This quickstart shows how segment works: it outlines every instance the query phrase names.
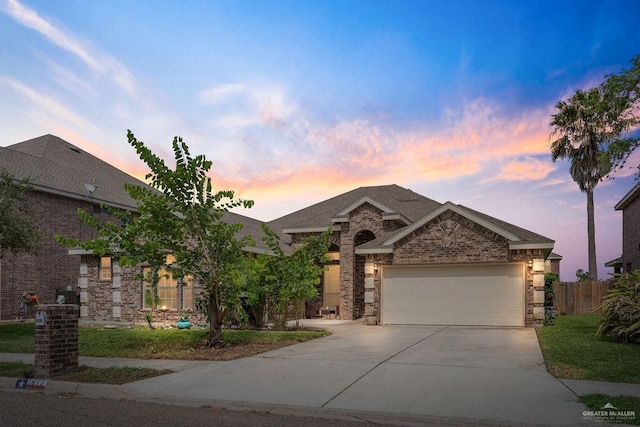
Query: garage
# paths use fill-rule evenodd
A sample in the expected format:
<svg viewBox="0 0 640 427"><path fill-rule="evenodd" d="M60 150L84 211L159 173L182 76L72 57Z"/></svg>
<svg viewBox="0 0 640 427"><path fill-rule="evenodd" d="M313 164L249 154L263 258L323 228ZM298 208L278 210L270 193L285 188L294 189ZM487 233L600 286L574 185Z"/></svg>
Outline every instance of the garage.
<svg viewBox="0 0 640 427"><path fill-rule="evenodd" d="M503 264L418 266L384 266L382 271L381 306L383 324L461 325L496 326L524 326L524 265L520 263Z"/></svg>

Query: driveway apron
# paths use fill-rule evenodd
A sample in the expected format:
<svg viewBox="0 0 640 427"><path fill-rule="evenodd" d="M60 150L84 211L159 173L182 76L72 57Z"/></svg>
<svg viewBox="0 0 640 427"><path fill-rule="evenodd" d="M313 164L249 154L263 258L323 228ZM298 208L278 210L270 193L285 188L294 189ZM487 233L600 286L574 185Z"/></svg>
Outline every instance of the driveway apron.
<svg viewBox="0 0 640 427"><path fill-rule="evenodd" d="M587 408L578 402L574 394L546 372L534 330L527 328L471 328L460 327L378 326L374 327L351 323L333 328L333 335L239 360L224 362L213 362L203 366L122 386L130 392L149 395L170 394L184 398L204 399L333 408L351 410L459 417L490 420L563 425L583 423L582 412Z"/></svg>

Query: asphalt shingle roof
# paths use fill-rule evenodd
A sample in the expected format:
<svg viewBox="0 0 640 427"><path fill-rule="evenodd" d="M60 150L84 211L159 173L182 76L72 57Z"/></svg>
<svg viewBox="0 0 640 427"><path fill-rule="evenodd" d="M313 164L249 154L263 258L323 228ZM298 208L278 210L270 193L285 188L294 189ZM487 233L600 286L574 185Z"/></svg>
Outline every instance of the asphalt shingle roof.
<svg viewBox="0 0 640 427"><path fill-rule="evenodd" d="M0 149L0 167L18 179L28 179L32 185L38 187L43 191L49 191L75 198L86 198L90 194L84 184L91 184L97 186L92 195L92 200L98 203L104 202L116 206L136 209L136 203L123 188L125 183L145 186L146 184L79 148L56 136L48 134L43 136L5 147Z"/></svg>
<svg viewBox="0 0 640 427"><path fill-rule="evenodd" d="M148 185L139 180L83 150L56 136L49 134L5 147L0 147L0 170L4 170L17 179L28 179L31 185L37 190L79 199L87 198L90 194L84 184L91 184L97 186L90 199L97 203L103 203L136 210L136 203L128 194L124 188L125 183L143 186ZM266 250L266 246L262 240L263 234L260 221L230 212L225 212L224 219L230 223L239 223L244 225L238 236L243 237L249 234L253 236L255 248ZM282 250L289 251L289 247L284 245Z"/></svg>
<svg viewBox="0 0 640 427"><path fill-rule="evenodd" d="M459 207L483 219L488 222L509 232L519 237L524 241L532 243L554 243L554 240L506 222L461 205L456 205Z"/></svg>
<svg viewBox="0 0 640 427"><path fill-rule="evenodd" d="M124 183L146 186L143 182L56 136L49 134L5 147L0 147L0 167L18 179L28 179L37 189L76 198L85 198L90 195L84 184L91 184L96 186L91 199L97 203L104 202L113 205L135 209L136 205L124 189ZM369 197L412 222L419 220L442 206L442 204L405 188L394 184L381 186L361 187L289 214L268 223L269 227L279 234L284 229L326 228L332 226L332 220L337 214L365 197ZM536 243L553 243L553 240L532 232L463 206L457 206L519 237L524 241ZM257 248L266 249L262 239L263 234L260 221L230 212L225 214L225 220L231 223L241 223L243 227L242 236L249 234L253 236ZM284 242L289 240L290 236L282 235ZM290 250L287 244L282 244L283 249ZM366 245L375 244L376 240Z"/></svg>
<svg viewBox="0 0 640 427"><path fill-rule="evenodd" d="M400 186L394 184L381 186L361 187L318 203L269 222L269 226L274 230L322 227L328 227L332 225L332 219L341 211L366 196L371 198L402 215L412 222L422 217L427 213L440 207L440 203Z"/></svg>
<svg viewBox="0 0 640 427"><path fill-rule="evenodd" d="M366 196L397 212L412 222L416 222L442 206L442 204L412 191L396 185L388 185L384 186L361 187L271 221L269 225L273 230L316 228L332 226L332 218L349 206ZM491 224L519 237L522 241L532 243L546 243L553 244L553 240L538 234L506 222L461 205L456 205L461 209L481 218ZM390 239L393 235L387 235L359 247L363 248L375 247L384 241ZM400 229L394 235L404 230Z"/></svg>

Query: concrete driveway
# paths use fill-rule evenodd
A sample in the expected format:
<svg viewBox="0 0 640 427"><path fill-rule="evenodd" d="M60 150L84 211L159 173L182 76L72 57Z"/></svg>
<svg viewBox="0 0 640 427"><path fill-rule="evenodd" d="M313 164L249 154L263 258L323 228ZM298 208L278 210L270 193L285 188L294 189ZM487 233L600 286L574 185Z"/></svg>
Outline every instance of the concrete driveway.
<svg viewBox="0 0 640 427"><path fill-rule="evenodd" d="M582 412L587 408L579 403L572 392L546 372L534 329L506 328L366 326L359 321L332 327L332 336L229 362L216 362L168 375L128 384L122 387L131 393L154 395L169 393L182 398L226 400L268 404L300 405L309 407L419 415L471 418L479 420L561 425L583 423Z"/></svg>

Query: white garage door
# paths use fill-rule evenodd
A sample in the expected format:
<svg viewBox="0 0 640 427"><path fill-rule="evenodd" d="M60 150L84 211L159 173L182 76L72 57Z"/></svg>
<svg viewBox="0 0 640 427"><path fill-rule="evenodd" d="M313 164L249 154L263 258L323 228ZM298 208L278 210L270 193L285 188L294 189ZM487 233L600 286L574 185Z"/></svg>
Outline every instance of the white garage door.
<svg viewBox="0 0 640 427"><path fill-rule="evenodd" d="M382 273L382 323L387 324L477 325L524 326L524 265L519 264L448 266L384 266Z"/></svg>

